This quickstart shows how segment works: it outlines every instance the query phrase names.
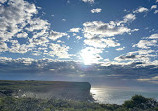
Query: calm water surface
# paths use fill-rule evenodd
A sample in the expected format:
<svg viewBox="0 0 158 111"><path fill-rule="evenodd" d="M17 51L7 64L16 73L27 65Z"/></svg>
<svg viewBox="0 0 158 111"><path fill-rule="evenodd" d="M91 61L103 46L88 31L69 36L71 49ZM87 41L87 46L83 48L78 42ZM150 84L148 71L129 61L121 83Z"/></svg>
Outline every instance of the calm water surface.
<svg viewBox="0 0 158 111"><path fill-rule="evenodd" d="M129 100L132 96L136 94L140 94L146 97L154 98L158 100L158 91L154 91L142 90L137 89L137 90L122 89L116 88L117 89L113 88L92 88L91 90L91 94L92 93L94 98L96 101L97 102L106 104L110 103L108 104L122 104L125 100Z"/></svg>

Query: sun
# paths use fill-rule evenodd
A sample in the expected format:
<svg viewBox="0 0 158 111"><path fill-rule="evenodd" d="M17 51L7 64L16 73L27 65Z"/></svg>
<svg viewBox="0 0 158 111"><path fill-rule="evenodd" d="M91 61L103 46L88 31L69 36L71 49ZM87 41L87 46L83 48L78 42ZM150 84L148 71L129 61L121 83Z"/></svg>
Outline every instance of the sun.
<svg viewBox="0 0 158 111"><path fill-rule="evenodd" d="M81 59L85 65L90 65L96 63L98 63L100 59L100 54L99 56L98 51L90 47L88 47L86 48L82 50L81 49L80 55Z"/></svg>
<svg viewBox="0 0 158 111"><path fill-rule="evenodd" d="M85 65L89 65L93 63L94 62L94 58L95 58L94 54L90 52L83 52L80 54L83 61Z"/></svg>

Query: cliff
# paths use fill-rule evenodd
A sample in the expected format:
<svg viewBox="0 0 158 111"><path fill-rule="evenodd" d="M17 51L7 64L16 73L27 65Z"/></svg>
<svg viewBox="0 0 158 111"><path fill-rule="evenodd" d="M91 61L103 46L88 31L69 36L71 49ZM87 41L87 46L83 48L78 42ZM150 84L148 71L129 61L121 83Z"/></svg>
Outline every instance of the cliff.
<svg viewBox="0 0 158 111"><path fill-rule="evenodd" d="M91 101L93 100L90 94L90 91L91 87L90 83L86 82L73 82L55 81L6 81L2 80L1 82L0 80L0 95L13 96L18 98L21 97L31 97L45 99L55 98L62 99L72 100L87 101Z"/></svg>

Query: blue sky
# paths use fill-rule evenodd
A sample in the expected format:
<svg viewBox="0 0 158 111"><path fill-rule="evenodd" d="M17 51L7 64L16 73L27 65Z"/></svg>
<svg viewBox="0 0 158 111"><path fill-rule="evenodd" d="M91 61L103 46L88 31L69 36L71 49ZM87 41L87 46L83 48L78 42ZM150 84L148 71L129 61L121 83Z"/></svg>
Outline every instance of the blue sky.
<svg viewBox="0 0 158 111"><path fill-rule="evenodd" d="M101 77L107 81L111 79L114 81L123 80L128 80L142 82L148 82L156 84L158 83L158 58L157 54L158 44L158 1L156 0L81 0L4 0L0 0L0 61L1 79L31 79L54 80L64 80L93 81L95 77L99 82Z"/></svg>

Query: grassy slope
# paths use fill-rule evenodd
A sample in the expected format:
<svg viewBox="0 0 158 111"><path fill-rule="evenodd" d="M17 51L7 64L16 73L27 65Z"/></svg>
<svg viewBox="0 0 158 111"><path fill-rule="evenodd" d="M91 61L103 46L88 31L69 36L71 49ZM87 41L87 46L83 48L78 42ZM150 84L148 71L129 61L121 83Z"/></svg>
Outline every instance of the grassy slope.
<svg viewBox="0 0 158 111"><path fill-rule="evenodd" d="M44 99L28 98L22 98L4 97L0 97L0 111L158 111L158 102L157 102L154 100L149 98L145 98L141 96L137 95L133 97L132 96L131 100L127 101L122 105L108 104L103 104L93 103L82 101L76 101L53 99L48 100Z"/></svg>
<svg viewBox="0 0 158 111"><path fill-rule="evenodd" d="M39 91L39 90L42 91L46 91L50 89L51 88L67 88L65 87L71 88L71 87L73 88L78 87L76 88L86 89L90 87L89 85L91 85L87 82L72 82L56 81L14 81L4 80L0 80L0 90L6 89L15 90L23 89L24 90ZM86 83L89 86L85 86Z"/></svg>

